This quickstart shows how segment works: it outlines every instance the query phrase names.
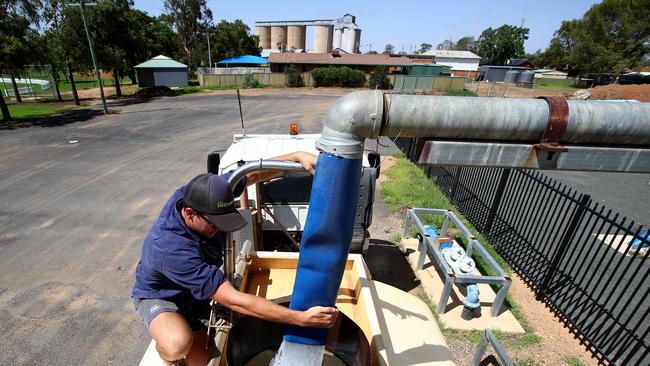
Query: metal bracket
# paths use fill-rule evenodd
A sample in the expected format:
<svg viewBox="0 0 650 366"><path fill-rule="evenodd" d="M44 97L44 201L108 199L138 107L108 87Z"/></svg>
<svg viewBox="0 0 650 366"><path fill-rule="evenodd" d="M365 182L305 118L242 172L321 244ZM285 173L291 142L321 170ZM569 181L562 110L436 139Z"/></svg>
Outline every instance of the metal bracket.
<svg viewBox="0 0 650 366"><path fill-rule="evenodd" d="M565 98L556 96L550 97L543 96L538 98L547 101L549 108L549 118L547 122L547 125L543 133L539 144L532 145L537 149L548 153L548 160L551 160L553 156L556 152L567 152L568 148L560 144L560 141L566 131L568 120L569 107Z"/></svg>
<svg viewBox="0 0 650 366"><path fill-rule="evenodd" d="M219 332L223 332L229 334L233 321L233 314L231 310L218 303L215 301L211 301L211 309L209 321L207 328L207 335L205 345L205 349L210 349L210 340L214 338Z"/></svg>

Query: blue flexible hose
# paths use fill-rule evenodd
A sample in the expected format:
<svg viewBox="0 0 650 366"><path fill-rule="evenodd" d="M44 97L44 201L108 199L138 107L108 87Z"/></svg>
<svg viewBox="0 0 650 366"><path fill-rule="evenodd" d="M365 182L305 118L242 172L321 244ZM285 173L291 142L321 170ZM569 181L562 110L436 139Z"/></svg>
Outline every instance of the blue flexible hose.
<svg viewBox="0 0 650 366"><path fill-rule="evenodd" d="M308 214L301 242L301 246L292 298L290 304L290 309L305 310L313 306L334 306L343 275L352 237L357 203L359 194L359 186L361 171L361 159L346 159L321 152L318 158L317 167L313 181ZM289 325L285 331L284 339L289 342L311 345L325 345L329 330L318 328L305 328Z"/></svg>

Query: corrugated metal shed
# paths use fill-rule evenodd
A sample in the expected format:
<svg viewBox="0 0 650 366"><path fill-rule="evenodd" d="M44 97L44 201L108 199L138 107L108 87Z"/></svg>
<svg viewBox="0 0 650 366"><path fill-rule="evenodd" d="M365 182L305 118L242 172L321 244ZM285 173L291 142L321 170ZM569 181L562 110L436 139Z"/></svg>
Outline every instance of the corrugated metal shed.
<svg viewBox="0 0 650 366"><path fill-rule="evenodd" d="M188 86L187 66L163 55L159 55L145 62L135 66L136 76L136 81L140 87L165 86L169 87L176 86Z"/></svg>
<svg viewBox="0 0 650 366"><path fill-rule="evenodd" d="M443 50L431 50L421 54L421 55L448 58L459 58L472 59L476 59L480 60L482 58L470 51Z"/></svg>
<svg viewBox="0 0 650 366"><path fill-rule="evenodd" d="M187 69L187 65L183 64L163 55L159 55L147 61L137 65L133 68L183 68Z"/></svg>
<svg viewBox="0 0 650 366"><path fill-rule="evenodd" d="M437 76L441 74L448 74L452 71L450 66L435 64L419 64L417 65L413 65L409 67L406 67L408 75L415 76Z"/></svg>

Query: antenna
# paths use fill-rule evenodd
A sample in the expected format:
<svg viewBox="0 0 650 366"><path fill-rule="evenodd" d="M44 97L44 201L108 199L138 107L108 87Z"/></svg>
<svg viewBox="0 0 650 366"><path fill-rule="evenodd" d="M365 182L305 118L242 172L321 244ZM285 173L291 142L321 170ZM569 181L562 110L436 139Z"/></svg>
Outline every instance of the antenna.
<svg viewBox="0 0 650 366"><path fill-rule="evenodd" d="M245 135L245 129L244 125L242 109L241 104L240 93L239 89L236 89L238 100L240 116L242 131L242 135L246 136Z"/></svg>
<svg viewBox="0 0 650 366"><path fill-rule="evenodd" d="M524 25L526 12L527 8L527 4L525 3L524 2L524 7L522 15L521 23L520 24L520 28L523 28Z"/></svg>

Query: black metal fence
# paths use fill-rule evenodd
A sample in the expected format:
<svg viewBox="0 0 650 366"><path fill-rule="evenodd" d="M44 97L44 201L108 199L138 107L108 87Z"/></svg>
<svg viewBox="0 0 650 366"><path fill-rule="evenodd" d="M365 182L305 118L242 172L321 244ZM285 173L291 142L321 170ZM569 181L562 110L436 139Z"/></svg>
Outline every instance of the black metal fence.
<svg viewBox="0 0 650 366"><path fill-rule="evenodd" d="M536 171L516 169L501 169L466 167L422 167L434 179L448 197L471 223L485 236L497 251L535 290L539 299L544 301L606 363L625 365L650 365L650 321L646 321L650 307L650 263L647 249L641 249L650 242L649 231L638 224L603 206L593 202L588 194L582 194ZM410 159L414 160L416 142L412 139L403 139L398 145Z"/></svg>

